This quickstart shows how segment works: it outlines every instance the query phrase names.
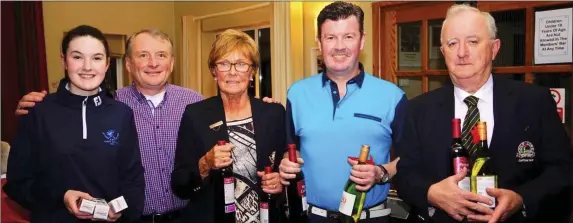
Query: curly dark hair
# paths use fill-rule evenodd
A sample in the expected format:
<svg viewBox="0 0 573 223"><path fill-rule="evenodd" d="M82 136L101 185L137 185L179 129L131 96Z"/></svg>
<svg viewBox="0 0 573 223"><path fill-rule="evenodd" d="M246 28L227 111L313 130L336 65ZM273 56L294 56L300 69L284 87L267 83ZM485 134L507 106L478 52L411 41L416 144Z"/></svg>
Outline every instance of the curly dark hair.
<svg viewBox="0 0 573 223"><path fill-rule="evenodd" d="M345 19L351 16L356 16L359 23L359 29L361 36L364 31L364 13L362 9L358 6L352 3L348 2L337 1L328 5L321 10L317 18L317 26L318 30L317 37L320 39L322 32L321 26L326 20L330 20L337 21L341 19Z"/></svg>

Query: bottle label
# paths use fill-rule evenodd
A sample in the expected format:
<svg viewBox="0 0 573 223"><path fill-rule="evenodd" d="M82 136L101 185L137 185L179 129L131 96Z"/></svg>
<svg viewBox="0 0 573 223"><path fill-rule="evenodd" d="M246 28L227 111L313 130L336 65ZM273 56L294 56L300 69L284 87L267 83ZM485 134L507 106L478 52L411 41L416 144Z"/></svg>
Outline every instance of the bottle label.
<svg viewBox="0 0 573 223"><path fill-rule="evenodd" d="M307 201L306 196L304 196L301 198L302 204L302 209L303 211L307 211L308 207L308 205Z"/></svg>
<svg viewBox="0 0 573 223"><path fill-rule="evenodd" d="M268 223L269 221L269 204L266 202L261 202L260 207L260 223Z"/></svg>
<svg viewBox="0 0 573 223"><path fill-rule="evenodd" d="M224 197L225 203L226 205L235 203L234 186L234 177L228 177L224 178Z"/></svg>
<svg viewBox="0 0 573 223"><path fill-rule="evenodd" d="M225 205L225 213L231 213L235 212L236 208L234 202L233 204L227 205Z"/></svg>
<svg viewBox="0 0 573 223"><path fill-rule="evenodd" d="M305 211L308 209L308 204L306 198L306 190L304 180L301 180L297 182L297 189L299 197L301 197L302 206L302 210Z"/></svg>
<svg viewBox="0 0 573 223"><path fill-rule="evenodd" d="M467 158L465 157L457 157L453 159L453 162L454 174L456 174L462 171L464 167L469 170L469 162Z"/></svg>
<svg viewBox="0 0 573 223"><path fill-rule="evenodd" d="M346 192L347 191L343 191L343 193L341 201L339 208L339 212L343 214L348 216L352 216L352 212L356 198L356 195L351 194Z"/></svg>
<svg viewBox="0 0 573 223"><path fill-rule="evenodd" d="M493 175L494 176L490 175L488 176L476 176L476 188L477 194L481 195L486 197L492 201L492 205L481 203L479 203L485 206L491 208L495 207L495 198L486 193L486 188L497 188L497 176Z"/></svg>
<svg viewBox="0 0 573 223"><path fill-rule="evenodd" d="M284 202L285 212L286 216L290 216L290 209L289 211L290 207L289 200L290 199L286 199L286 202ZM285 196L288 198L288 190L285 190Z"/></svg>
<svg viewBox="0 0 573 223"><path fill-rule="evenodd" d="M305 185L303 180L301 180L297 182L298 195L301 197L304 197L305 195L306 190L305 189Z"/></svg>
<svg viewBox="0 0 573 223"><path fill-rule="evenodd" d="M471 191L471 184L470 177L465 177L460 181L459 180L458 185L462 190Z"/></svg>

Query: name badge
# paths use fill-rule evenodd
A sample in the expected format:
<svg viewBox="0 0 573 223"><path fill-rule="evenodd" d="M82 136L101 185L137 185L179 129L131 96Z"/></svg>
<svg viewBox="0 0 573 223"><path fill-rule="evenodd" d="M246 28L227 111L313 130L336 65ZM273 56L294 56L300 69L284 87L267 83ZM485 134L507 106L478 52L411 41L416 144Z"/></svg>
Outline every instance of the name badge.
<svg viewBox="0 0 573 223"><path fill-rule="evenodd" d="M219 127L224 123L221 121L217 121L219 122L214 123L209 126L210 129L217 131L219 130Z"/></svg>

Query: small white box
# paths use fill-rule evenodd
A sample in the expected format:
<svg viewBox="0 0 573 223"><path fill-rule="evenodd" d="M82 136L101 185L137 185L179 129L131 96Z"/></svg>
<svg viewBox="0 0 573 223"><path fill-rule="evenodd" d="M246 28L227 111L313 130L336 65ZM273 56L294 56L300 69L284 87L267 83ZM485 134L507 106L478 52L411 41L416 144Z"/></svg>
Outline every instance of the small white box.
<svg viewBox="0 0 573 223"><path fill-rule="evenodd" d="M95 205L95 209L93 214L93 218L95 219L102 220L106 220L108 219L109 209L110 208L106 201L102 199L94 199L96 203Z"/></svg>
<svg viewBox="0 0 573 223"><path fill-rule="evenodd" d="M113 200L108 203L111 208L112 209L114 213L118 213L127 208L128 206L123 196L121 196Z"/></svg>
<svg viewBox="0 0 573 223"><path fill-rule="evenodd" d="M96 202L91 200L81 199L79 202L79 211L86 213L93 214L96 204Z"/></svg>

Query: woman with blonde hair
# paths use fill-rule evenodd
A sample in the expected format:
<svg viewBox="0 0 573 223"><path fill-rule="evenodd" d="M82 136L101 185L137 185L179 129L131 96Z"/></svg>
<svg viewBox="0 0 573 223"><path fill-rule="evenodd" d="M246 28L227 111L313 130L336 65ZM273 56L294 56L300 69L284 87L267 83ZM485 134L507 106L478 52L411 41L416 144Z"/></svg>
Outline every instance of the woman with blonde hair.
<svg viewBox="0 0 573 223"><path fill-rule="evenodd" d="M232 167L234 182L235 213L230 222L260 222L259 203L263 194L280 194L282 190L277 171L278 165L275 161L275 154L285 154L285 129L284 108L281 104L267 103L248 95L248 86L259 68L260 62L258 48L254 40L244 33L236 30L226 30L214 41L208 60L209 68L219 88L219 95L194 104L188 105L183 115L179 132L175 158L175 168L172 174L172 186L175 194L184 199L191 199L183 215L184 222L225 222L225 203L223 197L223 186L222 169ZM264 174L263 170L267 166L271 166L274 173ZM276 222L278 213L270 215L270 222ZM223 145L218 145L219 140L227 142ZM270 206L271 214L277 206Z"/></svg>

